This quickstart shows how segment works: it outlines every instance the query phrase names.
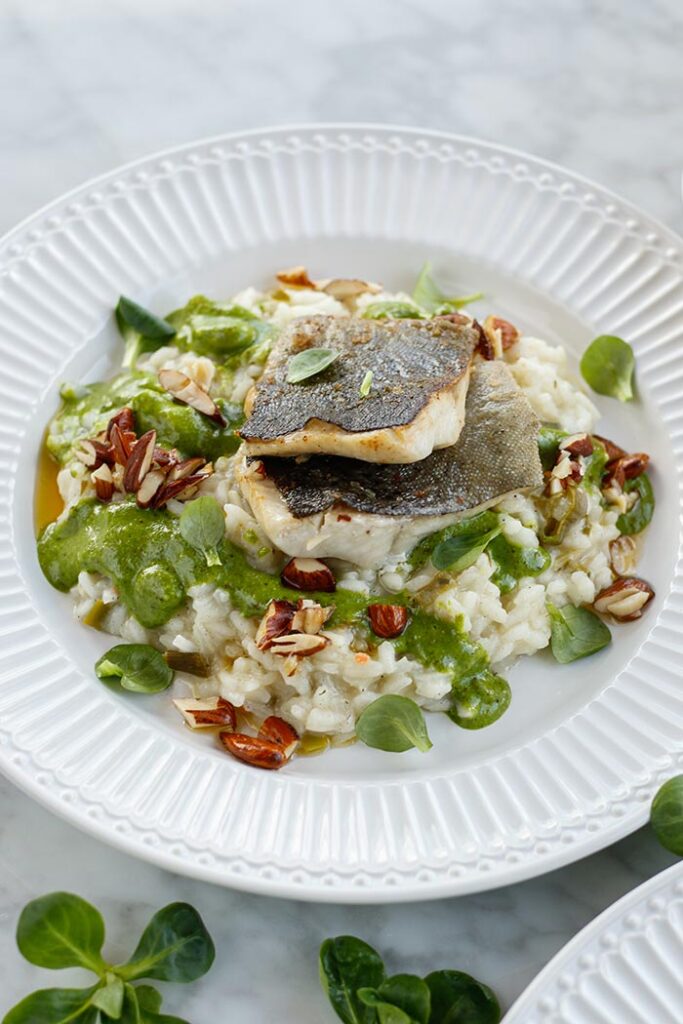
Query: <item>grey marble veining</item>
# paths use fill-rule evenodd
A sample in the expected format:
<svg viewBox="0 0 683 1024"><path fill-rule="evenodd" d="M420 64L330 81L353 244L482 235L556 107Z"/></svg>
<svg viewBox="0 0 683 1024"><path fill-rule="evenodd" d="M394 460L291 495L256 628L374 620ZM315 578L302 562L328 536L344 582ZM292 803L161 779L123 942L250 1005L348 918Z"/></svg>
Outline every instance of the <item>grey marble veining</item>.
<svg viewBox="0 0 683 1024"><path fill-rule="evenodd" d="M315 120L359 120L411 124L471 134L537 153L597 179L679 229L682 224L679 186L683 155L683 62L683 9L677 0L556 0L550 5L531 0L302 0L166 1L0 0L0 230L5 230L44 203L87 178L156 149L227 130ZM543 878L489 893L433 903L365 908L319 906L248 896L171 875L84 837L4 782L0 784L0 1012L38 985L68 982L23 963L15 950L13 932L19 908L36 894L60 888L80 892L101 906L107 918L113 955L125 953L153 910L172 900L187 899L201 910L218 944L218 963L204 981L188 988L167 986L167 1008L198 1024L232 1020L255 1024L273 1020L311 1024L333 1019L318 988L316 954L323 937L346 932L361 935L383 952L391 969L426 971L438 966L458 966L491 983L507 1006L556 951L605 906L672 862L645 829L608 850Z"/></svg>

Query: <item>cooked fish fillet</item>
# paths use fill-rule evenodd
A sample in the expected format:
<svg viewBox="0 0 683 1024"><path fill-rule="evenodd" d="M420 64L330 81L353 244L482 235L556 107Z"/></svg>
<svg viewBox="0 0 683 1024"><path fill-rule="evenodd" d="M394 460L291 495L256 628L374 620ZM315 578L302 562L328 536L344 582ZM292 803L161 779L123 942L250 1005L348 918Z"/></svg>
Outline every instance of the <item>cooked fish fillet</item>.
<svg viewBox="0 0 683 1024"><path fill-rule="evenodd" d="M538 420L504 363L482 362L474 366L467 399L465 426L456 445L433 453L421 462L408 465L367 465L350 459L315 456L305 460L276 458L244 459L238 470L239 484L257 519L275 545L290 555L309 555L342 558L364 567L378 564L390 554L405 551L421 537L492 504L509 493L543 486L543 475L537 446Z"/></svg>
<svg viewBox="0 0 683 1024"><path fill-rule="evenodd" d="M381 463L410 463L424 458L435 449L455 444L462 428L470 364L478 336L474 327L439 319L429 321L344 319L330 316L313 316L296 319L281 335L269 357L264 374L249 393L245 407L248 418L240 432L250 455L275 455L290 456L321 453ZM299 384L286 383L290 357L312 347L333 349L341 354L326 370ZM361 385L369 370L373 376L368 395L361 396Z"/></svg>

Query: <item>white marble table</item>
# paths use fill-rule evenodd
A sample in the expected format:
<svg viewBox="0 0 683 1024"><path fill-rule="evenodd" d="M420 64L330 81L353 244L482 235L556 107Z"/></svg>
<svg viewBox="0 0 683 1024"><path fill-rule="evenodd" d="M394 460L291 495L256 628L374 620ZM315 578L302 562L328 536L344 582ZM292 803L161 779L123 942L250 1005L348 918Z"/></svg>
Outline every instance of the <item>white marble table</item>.
<svg viewBox="0 0 683 1024"><path fill-rule="evenodd" d="M480 135L560 161L626 195L677 229L682 225L680 198L683 69L679 44L683 18L678 0L560 0L543 6L534 0L489 0L475 5L467 0L309 0L234 2L207 0L108 0L107 5L80 0L0 0L0 230L7 228L45 202L85 179L157 148L232 129L310 120L363 120L413 124ZM316 951L323 937L348 931L381 948L392 968L424 971L439 966L458 966L491 983L507 1006L559 947L608 904L671 862L646 829L588 860L540 879L495 892L436 903L370 908L315 906L248 896L175 877L110 849L59 821L3 781L0 785L0 1012L34 987L68 981L24 965L15 950L13 932L18 909L32 896L55 889L74 890L99 903L110 925L111 947L123 953L154 909L177 898L191 901L205 917L219 950L216 966L203 982L184 990L168 986L167 1008L199 1024L223 1019L258 1024L272 1020L312 1024L333 1019L318 988Z"/></svg>

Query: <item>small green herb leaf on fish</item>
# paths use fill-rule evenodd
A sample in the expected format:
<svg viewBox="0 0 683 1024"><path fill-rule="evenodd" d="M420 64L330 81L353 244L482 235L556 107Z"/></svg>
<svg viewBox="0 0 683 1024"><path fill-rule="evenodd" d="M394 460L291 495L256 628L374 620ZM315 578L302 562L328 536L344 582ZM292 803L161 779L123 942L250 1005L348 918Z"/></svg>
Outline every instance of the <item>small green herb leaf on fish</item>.
<svg viewBox="0 0 683 1024"><path fill-rule="evenodd" d="M511 699L511 691L508 682L487 668L476 675L454 685L451 694L451 705L447 715L453 722L462 728L474 730L486 727L496 721L508 709Z"/></svg>
<svg viewBox="0 0 683 1024"><path fill-rule="evenodd" d="M374 375L373 370L368 370L365 374L359 390L360 397L367 397L370 392Z"/></svg>
<svg viewBox="0 0 683 1024"><path fill-rule="evenodd" d="M53 969L73 967L83 967L98 973L104 966L101 953L105 935L104 921L96 908L80 897L66 892L56 892L33 900L24 907L19 919L17 929L17 944L22 955L30 962L38 966Z"/></svg>
<svg viewBox="0 0 683 1024"><path fill-rule="evenodd" d="M423 309L433 315L445 314L459 310L468 304L483 298L483 293L475 293L467 296L451 297L444 294L433 279L431 264L428 260L423 266L418 277L412 296L415 302Z"/></svg>
<svg viewBox="0 0 683 1024"><path fill-rule="evenodd" d="M671 778L660 787L651 804L650 822L660 843L669 851L683 858L683 773Z"/></svg>
<svg viewBox="0 0 683 1024"><path fill-rule="evenodd" d="M297 384L317 375L327 368L338 359L340 352L327 348L310 348L296 354L289 360L287 372L287 383Z"/></svg>
<svg viewBox="0 0 683 1024"><path fill-rule="evenodd" d="M598 393L625 402L633 399L633 378L635 366L635 359L631 346L621 338L615 336L603 335L595 339L584 352L580 364L581 373L591 388Z"/></svg>
<svg viewBox="0 0 683 1024"><path fill-rule="evenodd" d="M415 747L424 753L432 747L427 730L423 713L417 704L409 698L393 694L386 694L379 697L362 712L356 723L356 737L368 746L390 752L403 752Z"/></svg>
<svg viewBox="0 0 683 1024"><path fill-rule="evenodd" d="M586 608L569 605L559 608L549 602L546 606L550 617L551 631L551 650L556 660L563 665L595 653L607 646L611 641L611 634L609 629L596 614Z"/></svg>
<svg viewBox="0 0 683 1024"><path fill-rule="evenodd" d="M320 981L337 1016L346 1024L375 1024L376 1016L374 1009L364 1004L358 997L358 990L362 988L378 988L386 977L382 959L374 949L363 941L352 936L340 936L325 940L321 946L319 958Z"/></svg>
<svg viewBox="0 0 683 1024"><path fill-rule="evenodd" d="M651 482L647 474L643 473L638 476L625 482L623 490L627 493L636 492L638 496L636 503L633 507L619 516L617 520L617 526L622 534L633 535L642 532L650 522L654 514L655 504L655 498Z"/></svg>
<svg viewBox="0 0 683 1024"><path fill-rule="evenodd" d="M398 300L386 300L372 303L365 307L362 316L365 319L426 319L423 310L411 303Z"/></svg>
<svg viewBox="0 0 683 1024"><path fill-rule="evenodd" d="M127 982L142 977L175 982L191 982L203 976L210 968L215 957L215 949L210 936L200 916L193 907L185 903L173 903L157 912L147 926L133 955L126 963L116 968L117 973Z"/></svg>
<svg viewBox="0 0 683 1024"><path fill-rule="evenodd" d="M431 973L424 979L429 989L431 998L431 1008L428 1024L499 1024L501 1017L500 1005L493 991L487 986L465 972L453 970L440 970Z"/></svg>
<svg viewBox="0 0 683 1024"><path fill-rule="evenodd" d="M134 692L145 693L155 693L167 689L173 680L174 674L159 651L147 644L120 644L113 647L98 660L95 667L96 674L102 681L117 680L124 689Z"/></svg>
<svg viewBox="0 0 683 1024"><path fill-rule="evenodd" d="M221 559L217 549L225 534L225 516L219 503L213 496L207 495L186 503L179 518L179 526L181 535L186 542L204 554L208 566L221 565Z"/></svg>

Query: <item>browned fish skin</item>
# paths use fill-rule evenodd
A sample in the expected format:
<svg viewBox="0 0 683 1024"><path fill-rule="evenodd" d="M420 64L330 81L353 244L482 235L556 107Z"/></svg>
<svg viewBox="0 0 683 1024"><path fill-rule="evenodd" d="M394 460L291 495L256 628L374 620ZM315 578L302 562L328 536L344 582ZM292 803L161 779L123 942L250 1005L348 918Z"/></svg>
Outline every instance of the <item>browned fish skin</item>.
<svg viewBox="0 0 683 1024"><path fill-rule="evenodd" d="M438 450L421 461L409 464L382 465L331 456L313 456L305 461L275 457L262 458L266 473L275 483L286 502L290 513L298 518L321 512L335 505L344 505L361 512L400 516L441 515L475 508L513 491L542 486L543 478L537 442L539 424L528 402L503 362L479 362L473 369L467 399L465 425L455 446Z"/></svg>
<svg viewBox="0 0 683 1024"><path fill-rule="evenodd" d="M346 431L356 433L399 427L411 423L434 395L454 385L467 371L478 336L470 325L459 325L443 320L371 320L325 316L311 316L296 320L284 331L269 358L264 375L255 387L248 418L239 434L247 441L269 441L300 430L313 419L332 424ZM290 356L311 347L332 348L342 355L328 368L308 381L289 385L286 380ZM371 391L365 398L360 395L361 385L369 369L373 374Z"/></svg>

